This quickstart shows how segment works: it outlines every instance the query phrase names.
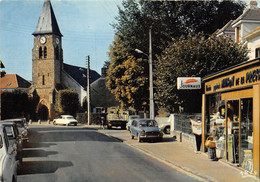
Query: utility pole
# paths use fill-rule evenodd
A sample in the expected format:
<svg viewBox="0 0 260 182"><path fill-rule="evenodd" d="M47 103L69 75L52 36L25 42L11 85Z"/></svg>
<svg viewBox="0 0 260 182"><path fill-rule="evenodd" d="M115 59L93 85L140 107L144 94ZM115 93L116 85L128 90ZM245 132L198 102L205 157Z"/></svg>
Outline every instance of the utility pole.
<svg viewBox="0 0 260 182"><path fill-rule="evenodd" d="M153 73L152 58L152 42L151 27L149 30L149 80L150 96L150 118L153 119L154 119L154 105L153 90Z"/></svg>
<svg viewBox="0 0 260 182"><path fill-rule="evenodd" d="M87 121L87 125L90 125L90 57L88 54L87 59L87 115L88 113Z"/></svg>

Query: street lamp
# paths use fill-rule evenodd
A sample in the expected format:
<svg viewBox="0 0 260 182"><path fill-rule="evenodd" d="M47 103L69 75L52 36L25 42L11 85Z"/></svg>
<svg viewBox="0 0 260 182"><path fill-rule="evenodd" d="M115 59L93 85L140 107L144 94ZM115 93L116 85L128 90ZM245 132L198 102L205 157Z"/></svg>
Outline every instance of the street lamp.
<svg viewBox="0 0 260 182"><path fill-rule="evenodd" d="M142 51L138 49L135 49L136 52L142 54L146 55L148 57L149 61L149 81L150 99L149 97L150 103L150 118L153 119L154 119L154 106L153 89L153 78L152 61L152 44L151 33L151 29L149 29L149 55L148 55Z"/></svg>

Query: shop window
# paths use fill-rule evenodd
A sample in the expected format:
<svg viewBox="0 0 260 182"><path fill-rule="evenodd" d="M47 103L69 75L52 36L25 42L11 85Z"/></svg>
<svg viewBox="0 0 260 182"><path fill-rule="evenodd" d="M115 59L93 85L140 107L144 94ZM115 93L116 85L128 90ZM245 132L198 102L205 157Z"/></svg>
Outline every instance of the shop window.
<svg viewBox="0 0 260 182"><path fill-rule="evenodd" d="M42 47L40 47L39 50L39 59L42 59L43 53Z"/></svg>

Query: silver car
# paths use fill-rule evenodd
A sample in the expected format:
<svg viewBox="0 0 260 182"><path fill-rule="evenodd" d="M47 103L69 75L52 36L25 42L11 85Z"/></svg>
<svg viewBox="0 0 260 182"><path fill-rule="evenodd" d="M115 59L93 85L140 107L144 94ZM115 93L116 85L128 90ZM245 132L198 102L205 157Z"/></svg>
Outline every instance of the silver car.
<svg viewBox="0 0 260 182"><path fill-rule="evenodd" d="M13 148L17 150L17 161L18 159L21 164L22 160L22 148L23 148L22 144L22 140L19 135L19 131L16 123L14 122L5 122L1 121L0 124L2 124L4 127L6 131L8 139L9 139L9 143Z"/></svg>
<svg viewBox="0 0 260 182"><path fill-rule="evenodd" d="M12 122L16 123L18 128L19 134L19 136L22 142L22 145L24 145L28 143L29 141L29 129L25 118L18 118L14 119L7 119L2 121L5 122Z"/></svg>
<svg viewBox="0 0 260 182"><path fill-rule="evenodd" d="M6 131L5 127L1 124L0 125L0 181L9 182L13 182L17 181L17 165L18 161L16 159L17 152L15 148L10 144Z"/></svg>
<svg viewBox="0 0 260 182"><path fill-rule="evenodd" d="M162 141L163 136L163 132L158 126L156 121L152 119L134 119L130 128L131 137L133 140L135 136L136 137L138 138L138 142L142 142L145 139L155 140Z"/></svg>

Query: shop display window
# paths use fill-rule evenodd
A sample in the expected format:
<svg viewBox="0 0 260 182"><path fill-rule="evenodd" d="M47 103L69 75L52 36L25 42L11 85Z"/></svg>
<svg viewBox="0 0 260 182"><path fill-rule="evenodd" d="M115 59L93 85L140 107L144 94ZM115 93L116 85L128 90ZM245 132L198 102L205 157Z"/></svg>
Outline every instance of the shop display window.
<svg viewBox="0 0 260 182"><path fill-rule="evenodd" d="M253 173L253 98L247 98L229 100L226 96L226 101L221 97L221 93L216 93L218 94L207 95L206 102L206 115L205 120L206 124L206 128L205 132L206 138L209 136L213 136L216 143L216 155L218 158L222 158L230 162L238 165L248 171Z"/></svg>

